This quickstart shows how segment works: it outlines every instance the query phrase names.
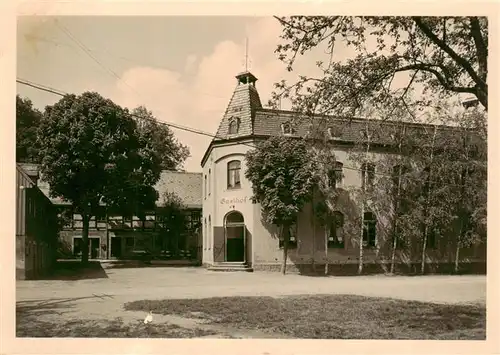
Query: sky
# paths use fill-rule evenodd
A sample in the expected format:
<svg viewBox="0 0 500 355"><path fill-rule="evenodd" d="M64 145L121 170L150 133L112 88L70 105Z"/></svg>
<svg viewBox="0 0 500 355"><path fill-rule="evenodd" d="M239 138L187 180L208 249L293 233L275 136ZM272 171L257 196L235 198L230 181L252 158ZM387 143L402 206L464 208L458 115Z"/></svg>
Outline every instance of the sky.
<svg viewBox="0 0 500 355"><path fill-rule="evenodd" d="M215 134L236 85L235 75L245 70L246 56L249 70L258 78L257 86L263 105L267 104L276 83L284 79L292 83L301 75L312 77L321 77L316 61L329 62L330 56L321 45L302 56L297 56L293 72L288 72L284 63L278 60L275 50L280 42L281 26L274 17L200 16L62 16L58 17L38 16L20 16L17 25L17 77L67 93L80 94L86 91L94 91L122 106L131 109L143 104L160 121L168 122ZM201 172L201 160L211 141L210 137L172 128L178 140L190 149L191 155L183 166L186 171ZM41 109L56 102L60 96L17 84L17 93L32 100L35 107ZM342 61L355 55L354 50L337 41L332 60ZM401 72L393 82L393 87L405 87L409 77ZM369 38L367 46L375 46L375 41ZM282 108L289 108L288 102L282 102Z"/></svg>
<svg viewBox="0 0 500 355"><path fill-rule="evenodd" d="M171 122L215 134L236 85L235 75L245 69L245 58L248 53L248 68L259 79L257 85L262 103L266 105L274 88L273 84L285 78L292 79L300 75L317 75L316 60L326 54L319 49L309 57L300 58L293 73L289 73L275 53L281 31L278 21L271 17L237 17L233 16L213 17L204 16L188 17L175 16L149 17L19 17L17 31L17 77L65 92L77 94L87 91L95 91L124 107L133 108L143 104L161 121ZM199 172L201 159L212 138L172 128L178 140L190 148L191 154L184 166L185 171ZM31 99L35 107L41 109L60 100L59 96L17 84L17 93ZM248 52L245 48L248 39ZM78 46L82 44L86 51Z"/></svg>

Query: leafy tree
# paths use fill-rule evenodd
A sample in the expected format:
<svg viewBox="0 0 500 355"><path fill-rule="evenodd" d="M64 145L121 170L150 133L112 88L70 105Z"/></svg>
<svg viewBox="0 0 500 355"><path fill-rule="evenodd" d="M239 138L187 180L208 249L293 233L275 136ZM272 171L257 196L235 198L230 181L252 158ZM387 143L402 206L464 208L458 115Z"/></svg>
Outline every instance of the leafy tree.
<svg viewBox="0 0 500 355"><path fill-rule="evenodd" d="M282 273L286 274L286 267L290 234L290 226L296 222L299 213L307 202L311 201L313 188L315 184L311 166L311 155L304 140L294 139L289 137L275 136L259 144L256 149L246 154L247 168L245 175L252 183L253 194L252 199L254 203L260 203L264 218L268 223L278 226L283 242L283 250Z"/></svg>
<svg viewBox="0 0 500 355"><path fill-rule="evenodd" d="M180 197L173 192L166 191L163 196L163 200L160 208L157 213L157 218L159 219L161 227L160 230L161 250L173 250L177 254L179 247L179 243L186 230L186 222L185 211L186 207Z"/></svg>
<svg viewBox="0 0 500 355"><path fill-rule="evenodd" d="M488 58L488 23L486 17L364 17L342 16L294 16L277 18L282 26L281 42L276 49L279 58L286 64L289 71L293 69L296 58L319 46L328 48L330 63L316 62L323 75L319 78L301 76L296 83L289 85L283 81L277 84L278 92L274 96L274 102L285 96L291 96L296 109L319 105L323 114L353 114L366 104L367 100L384 103L396 97L403 100L411 89L421 86L424 95L416 102L426 107L432 104L438 96L443 97L464 93L475 96L486 110L488 106L487 62ZM345 61L335 57L335 47L339 42L356 51L357 55ZM407 87L399 90L392 86L393 80L398 73L405 73L409 76Z"/></svg>
<svg viewBox="0 0 500 355"><path fill-rule="evenodd" d="M154 209L158 195L153 186L159 180L161 169L161 159L152 145L150 133L141 134L136 123L127 110L94 92L86 92L79 96L73 95L66 95L54 105L46 108L38 133L38 144L40 145L41 171L50 188L51 197L59 197L71 203L74 211L82 216L83 224L83 234L82 262L88 262L88 235L90 218L98 213L101 204L106 204L109 209L115 210L127 215L136 215L144 218L144 211Z"/></svg>
<svg viewBox="0 0 500 355"><path fill-rule="evenodd" d="M482 134L482 128L485 124L486 115L479 110L470 109L460 116L460 125L455 132L454 139L447 140L446 149L441 153L446 169L442 174L446 184L446 196L442 196L446 201L446 208L450 215L452 230L456 240L448 240L450 244L454 242L455 246L455 272L459 272L460 249L485 242L486 233L487 187L487 143L485 138Z"/></svg>
<svg viewBox="0 0 500 355"><path fill-rule="evenodd" d="M38 163L39 161L36 136L39 124L43 114L38 110L34 108L32 102L27 98L22 98L18 95L16 95L16 161L23 162Z"/></svg>
<svg viewBox="0 0 500 355"><path fill-rule="evenodd" d="M312 165L310 168L314 177L315 185L313 189L313 199L312 204L313 210L312 217L314 234L316 230L315 223L317 221L324 227L325 233L324 248L325 246L325 275L329 274L328 247L328 238L329 236L328 229L331 224L337 222L335 212L337 208L339 192L338 187L338 181L343 178L342 173L335 169L337 159L334 150L327 143L327 131L324 123L318 120L312 123L309 137L314 138L312 142L311 158L310 162ZM312 240L316 240L315 235Z"/></svg>
<svg viewBox="0 0 500 355"><path fill-rule="evenodd" d="M150 137L153 148L161 158L161 167L165 170L176 170L180 169L185 161L190 155L189 148L183 145L174 137L174 133L170 130L168 126L160 124L153 115L151 111L148 111L145 107L141 106L132 110L132 114L137 120L140 134L146 134Z"/></svg>

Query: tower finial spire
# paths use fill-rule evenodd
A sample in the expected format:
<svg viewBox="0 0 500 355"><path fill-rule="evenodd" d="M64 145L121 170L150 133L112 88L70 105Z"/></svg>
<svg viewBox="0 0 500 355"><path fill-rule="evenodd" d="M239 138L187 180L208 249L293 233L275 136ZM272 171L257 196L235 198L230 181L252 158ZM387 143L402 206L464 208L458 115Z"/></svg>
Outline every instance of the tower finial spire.
<svg viewBox="0 0 500 355"><path fill-rule="evenodd" d="M245 71L248 71L248 36L246 37L245 50Z"/></svg>

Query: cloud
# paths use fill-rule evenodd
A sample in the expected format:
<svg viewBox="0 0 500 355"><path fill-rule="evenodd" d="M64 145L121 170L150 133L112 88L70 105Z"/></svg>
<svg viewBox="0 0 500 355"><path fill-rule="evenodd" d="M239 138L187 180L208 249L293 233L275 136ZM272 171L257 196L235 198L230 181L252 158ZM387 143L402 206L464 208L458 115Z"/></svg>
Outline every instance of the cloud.
<svg viewBox="0 0 500 355"><path fill-rule="evenodd" d="M245 38L239 43L228 41L220 41L207 56L198 58L193 55L187 56L183 73L175 72L163 69L147 67L135 67L126 71L121 78L135 90L118 82L111 96L121 105L132 108L142 103L157 116L158 120L170 122L215 134L218 126L236 85L235 75L244 70L245 60ZM278 60L274 51L279 41L280 26L274 18L258 18L247 25L246 32L249 39L248 49L250 62L249 68L259 79L257 86L261 97L261 101L265 105L270 97L274 83L284 78L292 79L300 73L314 73L315 61L303 60L297 63L297 72L288 73L283 63ZM191 156L184 166L187 171L201 171L200 162L212 138L174 129L177 139L190 148Z"/></svg>
<svg viewBox="0 0 500 355"><path fill-rule="evenodd" d="M187 57L184 71L186 72L184 73L190 73L193 69L196 63L197 59L198 59L196 55L192 54Z"/></svg>

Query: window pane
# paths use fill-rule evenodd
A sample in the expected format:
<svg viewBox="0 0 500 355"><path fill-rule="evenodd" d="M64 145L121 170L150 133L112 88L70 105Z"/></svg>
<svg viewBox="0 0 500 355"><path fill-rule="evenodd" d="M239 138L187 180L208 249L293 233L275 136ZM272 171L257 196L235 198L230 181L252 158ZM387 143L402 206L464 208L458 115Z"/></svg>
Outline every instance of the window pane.
<svg viewBox="0 0 500 355"><path fill-rule="evenodd" d="M226 218L226 223L243 223L244 221L244 219L242 214L238 212L233 212L229 214L228 214Z"/></svg>
<svg viewBox="0 0 500 355"><path fill-rule="evenodd" d="M233 161L228 163L228 187L239 187L240 185L240 168L241 164L240 161Z"/></svg>
<svg viewBox="0 0 500 355"><path fill-rule="evenodd" d="M235 186L239 186L240 184L240 172L239 170L235 170L234 175L234 180Z"/></svg>

